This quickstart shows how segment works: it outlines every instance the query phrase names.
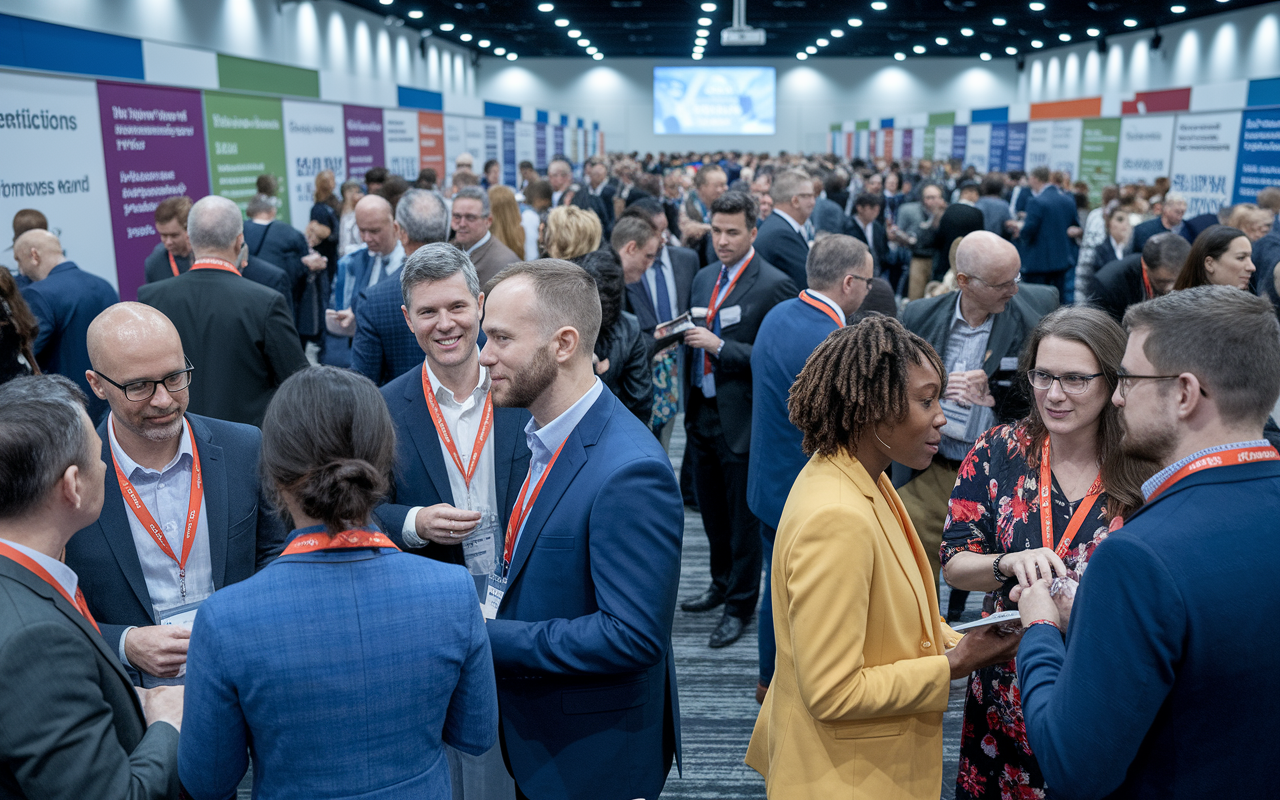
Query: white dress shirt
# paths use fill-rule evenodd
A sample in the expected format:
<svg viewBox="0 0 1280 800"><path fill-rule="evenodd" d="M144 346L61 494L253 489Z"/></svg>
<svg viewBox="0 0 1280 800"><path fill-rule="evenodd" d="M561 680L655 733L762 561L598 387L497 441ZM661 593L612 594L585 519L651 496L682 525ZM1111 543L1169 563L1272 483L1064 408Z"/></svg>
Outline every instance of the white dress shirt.
<svg viewBox="0 0 1280 800"><path fill-rule="evenodd" d="M375 256L375 260L369 276L368 287L376 285L381 278L388 276L399 269L405 257L403 242L397 241L394 249L388 254Z"/></svg>
<svg viewBox="0 0 1280 800"><path fill-rule="evenodd" d="M728 269L728 279L721 289L719 275L717 274L711 297L711 306L717 306L717 320L724 311L723 303L730 292L735 280L755 253L753 246L744 257ZM716 397L716 389L713 371L702 375L700 387L704 397L711 398ZM700 373L703 368L701 355L704 351L696 350L698 357L695 367ZM724 325L721 321L722 333ZM718 354L711 354L718 358Z"/></svg>
<svg viewBox="0 0 1280 800"><path fill-rule="evenodd" d="M541 220L539 214L531 208L524 208L521 212L521 224L525 234L524 255L525 260L529 261L538 259L538 234Z"/></svg>
<svg viewBox="0 0 1280 800"><path fill-rule="evenodd" d="M775 207L772 213L778 215L783 219L803 238L805 238L804 226L779 209Z"/></svg>
<svg viewBox="0 0 1280 800"><path fill-rule="evenodd" d="M833 310L837 315L842 326L848 323L843 309L830 298L815 289L806 289L807 294L813 298L822 302Z"/></svg>
<svg viewBox="0 0 1280 800"><path fill-rule="evenodd" d="M676 287L673 266L670 259L670 254L667 247L663 246L657 259L644 274L644 278L649 295L653 302L659 323L669 321L678 315ZM657 280L664 280L668 292L669 308L661 309L657 307L658 303Z"/></svg>
<svg viewBox="0 0 1280 800"><path fill-rule="evenodd" d="M31 558L41 567L47 571L50 575L67 593L70 597L75 598L78 585L78 577L74 571L64 563L29 547L7 539L0 539L6 544Z"/></svg>

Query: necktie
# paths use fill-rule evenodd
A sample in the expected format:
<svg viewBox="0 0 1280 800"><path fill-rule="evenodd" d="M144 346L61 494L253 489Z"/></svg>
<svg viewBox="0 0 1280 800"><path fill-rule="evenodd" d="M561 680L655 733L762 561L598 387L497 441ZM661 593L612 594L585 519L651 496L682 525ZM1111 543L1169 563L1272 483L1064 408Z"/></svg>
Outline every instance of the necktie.
<svg viewBox="0 0 1280 800"><path fill-rule="evenodd" d="M803 226L803 234L807 242L813 242L815 235L815 229L812 222L807 220Z"/></svg>
<svg viewBox="0 0 1280 800"><path fill-rule="evenodd" d="M659 260L656 264L657 268L655 278L657 301L657 314L660 322L674 317L666 279L665 265Z"/></svg>
<svg viewBox="0 0 1280 800"><path fill-rule="evenodd" d="M716 300L725 289L729 281L729 274L727 266L722 263L716 287L711 298L712 306L717 305ZM701 350L701 360L703 367L701 373L702 377L711 374L712 370L711 357L705 350ZM719 337L721 329L718 313L712 321L712 332ZM700 377L699 386L703 385Z"/></svg>

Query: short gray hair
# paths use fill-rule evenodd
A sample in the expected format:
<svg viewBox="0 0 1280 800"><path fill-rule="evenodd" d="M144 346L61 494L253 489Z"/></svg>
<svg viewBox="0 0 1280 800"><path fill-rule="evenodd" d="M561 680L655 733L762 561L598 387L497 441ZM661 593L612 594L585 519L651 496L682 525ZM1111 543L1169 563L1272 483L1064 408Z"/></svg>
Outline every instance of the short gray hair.
<svg viewBox="0 0 1280 800"><path fill-rule="evenodd" d="M447 240L449 229L449 221L445 203L440 194L435 191L414 188L407 191L401 196L396 208L395 219L407 236L410 242L425 244L443 242Z"/></svg>
<svg viewBox="0 0 1280 800"><path fill-rule="evenodd" d="M188 213L187 232L195 251L226 250L233 246L237 237L243 232L243 220L238 206L232 200L216 195L209 195L196 202Z"/></svg>
<svg viewBox="0 0 1280 800"><path fill-rule="evenodd" d="M1177 291L1130 307L1123 318L1128 331L1142 330L1148 333L1143 351L1157 373L1169 375L1191 372L1207 387L1226 423L1264 424L1280 395L1280 325L1270 301L1231 286L1202 285Z"/></svg>
<svg viewBox="0 0 1280 800"><path fill-rule="evenodd" d="M78 386L64 376L53 374L17 378L0 386L0 519L20 518L40 505L69 466L85 466L100 455L90 451L89 442L84 430L85 396Z"/></svg>
<svg viewBox="0 0 1280 800"><path fill-rule="evenodd" d="M478 186L468 186L460 189L456 192L453 199L455 203L459 200L470 199L480 201L482 208L482 215L488 217L491 213L491 206L490 199L486 191Z"/></svg>
<svg viewBox="0 0 1280 800"><path fill-rule="evenodd" d="M1164 206L1179 205L1185 207L1189 204L1186 196L1177 192L1171 191L1166 193L1163 199Z"/></svg>
<svg viewBox="0 0 1280 800"><path fill-rule="evenodd" d="M276 197L260 193L254 195L247 204L245 213L250 217L275 211L279 208L280 202Z"/></svg>
<svg viewBox="0 0 1280 800"><path fill-rule="evenodd" d="M413 289L419 284L444 280L460 272L463 273L468 289L472 296L478 298L480 291L478 275L473 264L467 255L455 246L442 242L436 242L420 247L405 259L401 274L402 299L406 308L410 308L410 296Z"/></svg>
<svg viewBox="0 0 1280 800"><path fill-rule="evenodd" d="M562 158L555 158L549 163L547 171L548 175L554 171L561 171L572 175L572 166L568 161Z"/></svg>
<svg viewBox="0 0 1280 800"><path fill-rule="evenodd" d="M769 193L774 202L778 204L785 204L790 202L794 196L807 190L812 191L812 179L806 174L797 170L788 170L775 174Z"/></svg>
<svg viewBox="0 0 1280 800"><path fill-rule="evenodd" d="M808 284L815 289L820 290L837 287L852 270L861 266L871 257L867 244L851 236L840 234L833 234L820 238L810 250L806 265L806 276Z"/></svg>

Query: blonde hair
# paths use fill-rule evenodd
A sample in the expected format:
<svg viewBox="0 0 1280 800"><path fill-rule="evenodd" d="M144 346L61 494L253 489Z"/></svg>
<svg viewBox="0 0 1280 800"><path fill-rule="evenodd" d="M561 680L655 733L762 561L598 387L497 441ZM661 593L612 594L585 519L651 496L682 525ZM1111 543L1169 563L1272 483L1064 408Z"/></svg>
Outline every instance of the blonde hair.
<svg viewBox="0 0 1280 800"><path fill-rule="evenodd" d="M488 192L493 223L491 229L494 236L515 253L524 256L524 231L521 225L519 208L512 189L503 185L496 185L489 188Z"/></svg>
<svg viewBox="0 0 1280 800"><path fill-rule="evenodd" d="M570 205L555 207L547 216L545 241L547 254L550 258L567 260L581 256L598 249L602 236L602 224L594 212Z"/></svg>

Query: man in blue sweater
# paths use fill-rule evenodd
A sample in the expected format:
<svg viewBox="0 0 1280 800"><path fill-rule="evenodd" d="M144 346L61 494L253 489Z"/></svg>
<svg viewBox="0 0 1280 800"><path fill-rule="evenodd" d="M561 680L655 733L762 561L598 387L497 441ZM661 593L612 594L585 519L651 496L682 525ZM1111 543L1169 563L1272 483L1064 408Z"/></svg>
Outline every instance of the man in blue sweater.
<svg viewBox="0 0 1280 800"><path fill-rule="evenodd" d="M1278 747L1271 732L1280 713L1280 690L1274 677L1280 650L1273 623L1280 606L1280 587L1270 558L1280 506L1280 456L1263 437L1263 426L1280 393L1280 326L1268 301L1230 287L1203 285L1132 306L1124 316L1129 338L1113 400L1122 410L1125 452L1164 465L1142 488L1146 504L1098 547L1080 584L1065 643L1058 606L1069 612L1069 601L1051 596L1049 581L1041 578L1016 599L1026 628L1016 661L1028 738L1055 798L1184 798L1273 796Z"/></svg>

